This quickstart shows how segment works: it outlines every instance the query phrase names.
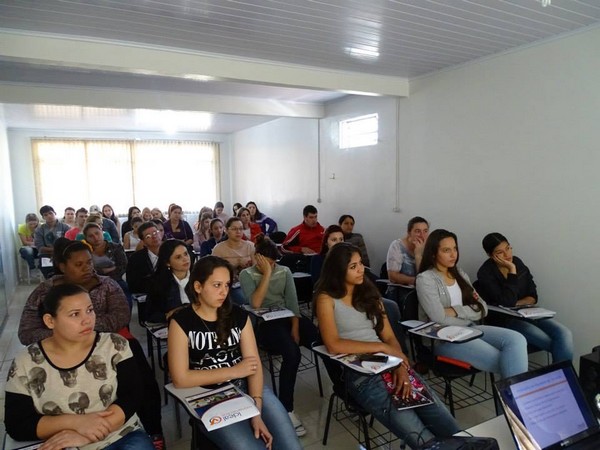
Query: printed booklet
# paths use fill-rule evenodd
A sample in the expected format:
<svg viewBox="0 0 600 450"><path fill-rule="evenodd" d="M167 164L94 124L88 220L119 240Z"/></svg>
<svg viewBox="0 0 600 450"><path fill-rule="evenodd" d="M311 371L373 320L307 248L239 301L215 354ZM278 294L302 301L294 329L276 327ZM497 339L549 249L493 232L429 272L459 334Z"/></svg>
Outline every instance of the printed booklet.
<svg viewBox="0 0 600 450"><path fill-rule="evenodd" d="M429 322L421 326L410 329L409 332L429 338L452 342L465 342L480 337L483 333L479 330L473 328L453 325L443 325L433 322Z"/></svg>
<svg viewBox="0 0 600 450"><path fill-rule="evenodd" d="M413 369L409 369L408 372L412 390L411 394L406 398L402 398L396 395L392 395L392 402L397 409L409 409L427 405L433 403L433 398L426 386L415 375Z"/></svg>
<svg viewBox="0 0 600 450"><path fill-rule="evenodd" d="M290 317L294 317L294 314L291 310L281 307L260 308L254 309L248 305L244 305L244 309L245 309L250 313L266 321L284 318Z"/></svg>
<svg viewBox="0 0 600 450"><path fill-rule="evenodd" d="M222 387L197 394L185 397L185 406L202 421L208 431L212 431L243 420L259 415L260 413L252 398L239 390L230 383Z"/></svg>
<svg viewBox="0 0 600 450"><path fill-rule="evenodd" d="M352 369L359 372L369 374L379 374L395 367L402 363L402 359L397 357L380 353L376 353L370 354L366 353L360 354L345 354L333 355L329 353L324 345L320 345L312 348L316 351L342 363Z"/></svg>
<svg viewBox="0 0 600 450"><path fill-rule="evenodd" d="M545 308L534 306L527 306L511 307L497 306L488 305L489 310L498 312L509 315L525 318L532 319L551 318L555 316L556 312Z"/></svg>

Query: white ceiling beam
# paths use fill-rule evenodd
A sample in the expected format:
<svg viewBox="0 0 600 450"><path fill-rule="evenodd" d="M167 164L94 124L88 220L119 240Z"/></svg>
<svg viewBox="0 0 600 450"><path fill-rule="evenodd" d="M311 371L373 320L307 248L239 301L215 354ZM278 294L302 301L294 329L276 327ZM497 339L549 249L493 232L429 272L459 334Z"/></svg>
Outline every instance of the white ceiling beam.
<svg viewBox="0 0 600 450"><path fill-rule="evenodd" d="M312 104L237 97L231 96L167 92L159 91L125 90L104 88L49 86L36 86L21 84L7 84L0 84L0 103L75 105L103 108L112 108L135 109L139 108L150 109L188 111L201 111L214 113L271 116L278 117L319 118L324 117L324 106L319 104Z"/></svg>
<svg viewBox="0 0 600 450"><path fill-rule="evenodd" d="M224 55L195 52L179 49L149 46L123 42L111 42L62 36L18 33L0 29L0 58L40 64L130 73L182 77L206 77L212 79L321 90L326 90L359 94L407 97L409 93L409 83L406 78L329 70L319 68L262 61L242 59Z"/></svg>

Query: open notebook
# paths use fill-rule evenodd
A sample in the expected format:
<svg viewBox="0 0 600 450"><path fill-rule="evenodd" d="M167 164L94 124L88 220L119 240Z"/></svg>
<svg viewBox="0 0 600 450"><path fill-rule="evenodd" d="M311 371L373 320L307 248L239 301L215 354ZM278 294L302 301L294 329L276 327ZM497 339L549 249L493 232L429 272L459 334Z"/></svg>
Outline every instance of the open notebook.
<svg viewBox="0 0 600 450"><path fill-rule="evenodd" d="M590 449L600 449L600 428L587 402L574 369L570 361L565 361L499 381L496 384L505 416L519 450Z"/></svg>

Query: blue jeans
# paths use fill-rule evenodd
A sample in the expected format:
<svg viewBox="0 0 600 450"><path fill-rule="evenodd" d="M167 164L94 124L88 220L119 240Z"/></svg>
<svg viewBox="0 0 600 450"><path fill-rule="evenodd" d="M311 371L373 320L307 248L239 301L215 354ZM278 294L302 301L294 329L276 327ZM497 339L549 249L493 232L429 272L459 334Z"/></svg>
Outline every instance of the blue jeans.
<svg viewBox="0 0 600 450"><path fill-rule="evenodd" d="M400 312L398 304L394 301L386 298L382 298L383 305L392 329L396 338L400 344L404 353L407 354L408 352L407 337L405 332L403 328L400 324L401 318Z"/></svg>
<svg viewBox="0 0 600 450"><path fill-rule="evenodd" d="M506 327L519 332L525 337L528 343L551 353L552 357L554 363L566 360L572 360L573 356L573 339L571 331L564 325L553 319L550 318L533 321L514 319L508 319L505 325Z"/></svg>
<svg viewBox="0 0 600 450"><path fill-rule="evenodd" d="M472 327L483 331L484 335L477 339L463 343L435 342L434 351L435 355L441 355L467 362L476 368L487 372L498 373L504 378L528 371L527 342L523 335L515 331L500 327L481 325Z"/></svg>
<svg viewBox="0 0 600 450"><path fill-rule="evenodd" d="M265 386L263 389L263 406L261 416L267 428L273 437L273 450L300 450L302 447L297 437L293 426L285 409L269 387ZM204 426L198 421L195 421L200 431L209 437L212 442L216 443L221 450L263 450L266 448L262 439L256 439L249 420L245 420L219 429L208 432Z"/></svg>
<svg viewBox="0 0 600 450"><path fill-rule="evenodd" d="M240 286L233 288L230 289L229 293L231 301L235 304L239 306L249 304L249 302L246 298Z"/></svg>
<svg viewBox="0 0 600 450"><path fill-rule="evenodd" d="M35 258L37 257L38 253L38 252L37 248L28 246L24 246L19 249L20 256L26 261L28 265L30 270L36 269L35 268Z"/></svg>
<svg viewBox="0 0 600 450"><path fill-rule="evenodd" d="M138 429L138 430L131 432L127 434L117 441L102 450L155 450L151 440L144 430Z"/></svg>
<svg viewBox="0 0 600 450"><path fill-rule="evenodd" d="M346 379L349 393L354 400L366 410L373 414L377 419L381 423L399 438L404 440L411 448L416 448L417 444L421 444L435 437L445 437L450 436L459 431L460 427L432 389L428 389L434 398L434 404L411 409L397 410L391 403L391 397L385 386L382 377L378 375L368 376L354 372L346 371Z"/></svg>

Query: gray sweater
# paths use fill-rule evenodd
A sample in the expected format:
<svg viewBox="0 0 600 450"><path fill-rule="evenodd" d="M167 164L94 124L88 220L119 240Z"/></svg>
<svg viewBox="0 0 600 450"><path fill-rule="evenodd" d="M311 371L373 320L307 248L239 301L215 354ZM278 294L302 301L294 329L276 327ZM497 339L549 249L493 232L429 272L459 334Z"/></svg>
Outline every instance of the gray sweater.
<svg viewBox="0 0 600 450"><path fill-rule="evenodd" d="M416 287L419 303L419 320L432 321L445 325L459 325L466 326L470 325L475 321L479 321L487 315L487 306L483 299L479 298L479 302L482 306L484 310L476 311L470 306L465 306L461 305L455 306L451 305L451 300L449 291L443 279L433 268L418 275L416 279ZM446 316L444 308L451 307L457 312L457 317L452 317ZM459 272L464 279L470 284L469 276L459 268Z"/></svg>

